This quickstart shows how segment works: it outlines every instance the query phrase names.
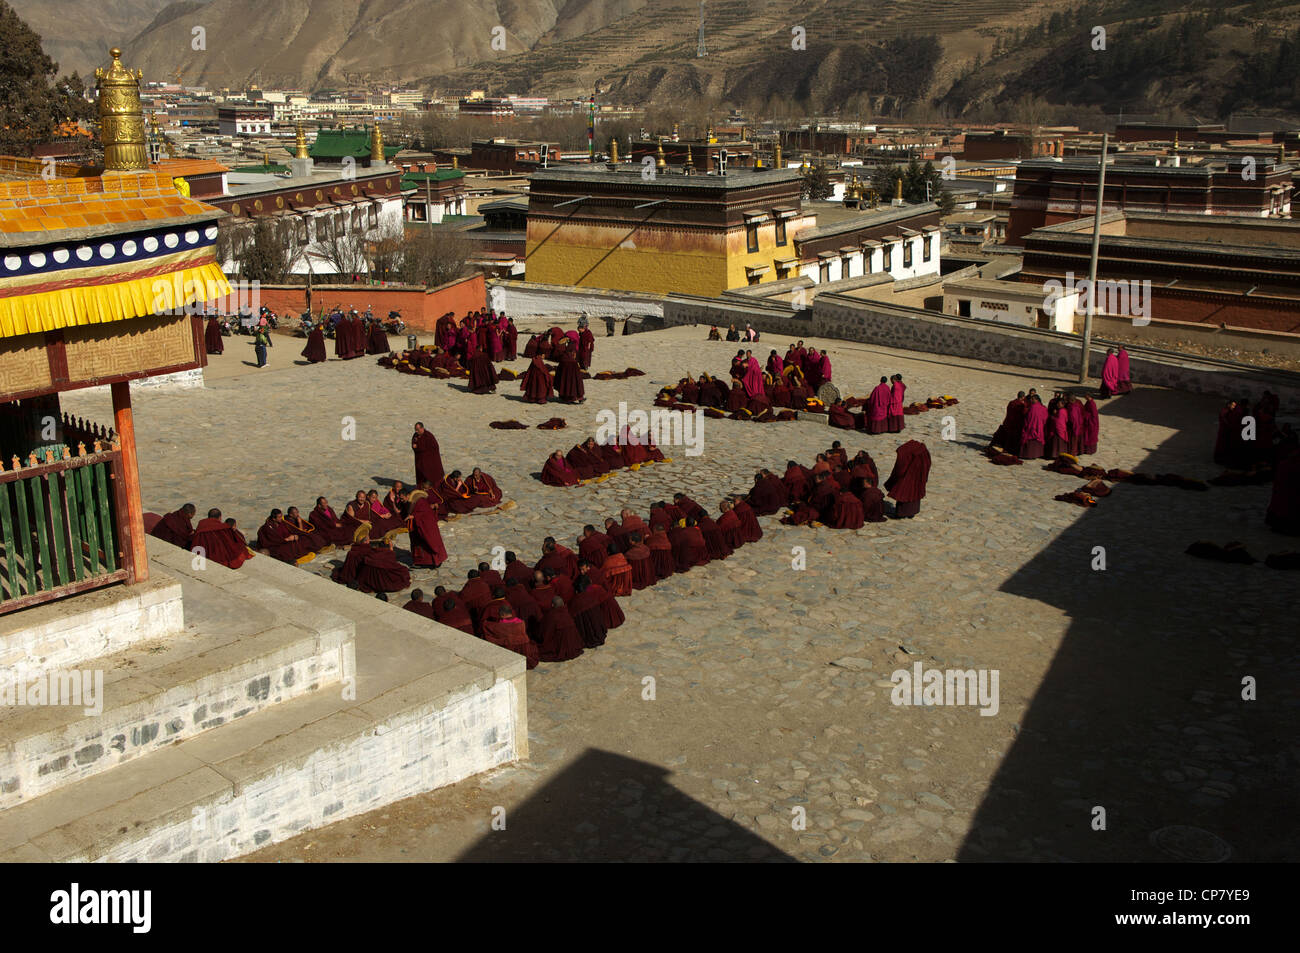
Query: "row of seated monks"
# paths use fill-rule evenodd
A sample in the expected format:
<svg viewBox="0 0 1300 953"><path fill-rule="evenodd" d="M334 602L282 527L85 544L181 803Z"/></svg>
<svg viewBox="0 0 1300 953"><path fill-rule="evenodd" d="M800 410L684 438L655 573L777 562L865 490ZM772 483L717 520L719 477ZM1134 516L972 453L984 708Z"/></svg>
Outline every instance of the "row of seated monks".
<svg viewBox="0 0 1300 953"><path fill-rule="evenodd" d="M557 450L548 457L541 471L541 480L545 485L569 487L591 480L603 482L611 471L623 468L639 469L643 465L670 461L647 435L642 436L630 434L626 427L618 443L599 444L592 436L570 449L567 454Z"/></svg>
<svg viewBox="0 0 1300 953"><path fill-rule="evenodd" d="M867 522L883 522L887 516L884 498L886 494L895 501L893 515L897 518L912 518L920 511L920 502L925 496L931 462L928 450L921 441L911 440L899 446L893 470L881 490L877 466L869 453L862 449L851 459L839 441L834 441L831 448L817 455L812 467L804 467L791 459L781 477L766 469L759 470L747 498L757 515L772 515L786 507L791 511L781 522L791 525L813 524L843 529L859 529Z"/></svg>
<svg viewBox="0 0 1300 953"><path fill-rule="evenodd" d="M468 372L463 368L455 355L435 345L423 345L415 349L390 353L378 359L377 364L405 373L442 378L467 376Z"/></svg>
<svg viewBox="0 0 1300 953"><path fill-rule="evenodd" d="M656 406L672 407L679 402L724 412L736 419L794 419L793 411L810 409L810 402L816 393L806 385L798 369L791 367L788 374L775 379L769 374L759 373L759 382L752 395L746 388L744 380L732 378L729 388L724 381L702 372L698 380L688 375L680 380L676 386L663 388L655 400ZM783 408L778 415L774 408Z"/></svg>
<svg viewBox="0 0 1300 953"><path fill-rule="evenodd" d="M1099 415L1097 405L1090 394L1084 403L1071 394L1057 391L1045 407L1035 388L1030 388L1028 392L1022 391L1007 406L1003 421L993 436L990 447L1023 459L1055 459L1062 454L1096 454L1099 442Z"/></svg>

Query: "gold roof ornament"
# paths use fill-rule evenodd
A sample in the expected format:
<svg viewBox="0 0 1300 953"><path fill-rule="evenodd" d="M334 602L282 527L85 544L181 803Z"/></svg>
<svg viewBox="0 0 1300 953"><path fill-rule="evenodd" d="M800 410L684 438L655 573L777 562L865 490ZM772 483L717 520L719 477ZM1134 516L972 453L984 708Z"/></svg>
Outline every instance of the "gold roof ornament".
<svg viewBox="0 0 1300 953"><path fill-rule="evenodd" d="M303 125L301 121L296 123L295 144L295 158L300 159L305 159L309 158L308 146Z"/></svg>
<svg viewBox="0 0 1300 953"><path fill-rule="evenodd" d="M101 140L104 147L104 168L106 172L125 171L140 171L148 168L149 160L140 94L141 70L132 71L121 64L121 50L115 46L109 51L113 61L108 69L97 68L95 72L99 90L99 115Z"/></svg>
<svg viewBox="0 0 1300 953"><path fill-rule="evenodd" d="M688 145L686 160L683 169L684 173L689 174L695 173L696 169L693 160L693 155L691 147Z"/></svg>
<svg viewBox="0 0 1300 953"><path fill-rule="evenodd" d="M384 149L382 133L379 125L377 122L372 129L370 159L372 163L384 163Z"/></svg>
<svg viewBox="0 0 1300 953"><path fill-rule="evenodd" d="M896 199L899 203L903 201L903 181L901 176L897 180Z"/></svg>
<svg viewBox="0 0 1300 953"><path fill-rule="evenodd" d="M773 163L776 168L783 168L782 150L779 137L775 144L774 155L774 159Z"/></svg>
<svg viewBox="0 0 1300 953"><path fill-rule="evenodd" d="M667 165L663 148L663 139L661 136L658 141L657 150L656 169L661 170L666 169Z"/></svg>
<svg viewBox="0 0 1300 953"><path fill-rule="evenodd" d="M458 162L458 156L453 154L452 159L452 169L459 169Z"/></svg>
<svg viewBox="0 0 1300 953"><path fill-rule="evenodd" d="M611 164L616 166L619 162L618 146L617 137L612 137L610 141L610 160Z"/></svg>

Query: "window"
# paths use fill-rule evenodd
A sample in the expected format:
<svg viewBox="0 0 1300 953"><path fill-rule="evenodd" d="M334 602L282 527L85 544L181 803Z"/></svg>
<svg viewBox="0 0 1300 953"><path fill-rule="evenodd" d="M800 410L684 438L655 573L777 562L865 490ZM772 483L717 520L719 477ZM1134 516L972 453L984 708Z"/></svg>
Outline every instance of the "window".
<svg viewBox="0 0 1300 953"><path fill-rule="evenodd" d="M757 273L752 273L747 276L747 283L752 286L760 283L761 275Z"/></svg>
<svg viewBox="0 0 1300 953"><path fill-rule="evenodd" d="M775 265L776 271L776 278L778 281L786 279L789 275L789 268L780 264Z"/></svg>
<svg viewBox="0 0 1300 953"><path fill-rule="evenodd" d="M786 227L785 218L777 217L775 221L775 229L776 245L779 247L787 245Z"/></svg>
<svg viewBox="0 0 1300 953"><path fill-rule="evenodd" d="M923 238L923 261L928 262L930 261L932 256L931 251L931 246L932 236L927 236Z"/></svg>
<svg viewBox="0 0 1300 953"><path fill-rule="evenodd" d="M820 282L829 282L829 262L824 261L819 264L819 278Z"/></svg>
<svg viewBox="0 0 1300 953"><path fill-rule="evenodd" d="M842 267L841 272L841 278L844 279L851 277L851 268L852 258L846 256L841 259L841 263Z"/></svg>
<svg viewBox="0 0 1300 953"><path fill-rule="evenodd" d="M872 267L873 250L870 248L865 248L862 253L863 269L863 275L867 275L871 273Z"/></svg>
<svg viewBox="0 0 1300 953"><path fill-rule="evenodd" d="M911 268L913 259L913 242L909 240L904 240L903 245L903 268Z"/></svg>
<svg viewBox="0 0 1300 953"><path fill-rule="evenodd" d="M971 317L971 301L962 299L958 301L958 315L967 318Z"/></svg>
<svg viewBox="0 0 1300 953"><path fill-rule="evenodd" d="M297 229L298 237L298 241L300 245L306 245L310 240L308 224L306 218L299 220Z"/></svg>
<svg viewBox="0 0 1300 953"><path fill-rule="evenodd" d="M883 265L883 270L888 271L892 269L892 244L883 245L882 251Z"/></svg>
<svg viewBox="0 0 1300 953"><path fill-rule="evenodd" d="M749 222L745 225L746 231L747 251L753 253L758 251L758 227L757 223Z"/></svg>
<svg viewBox="0 0 1300 953"><path fill-rule="evenodd" d="M377 227L378 221L377 209L373 204L368 211L368 219L369 227L373 228ZM928 258L928 252L927 254L927 260Z"/></svg>

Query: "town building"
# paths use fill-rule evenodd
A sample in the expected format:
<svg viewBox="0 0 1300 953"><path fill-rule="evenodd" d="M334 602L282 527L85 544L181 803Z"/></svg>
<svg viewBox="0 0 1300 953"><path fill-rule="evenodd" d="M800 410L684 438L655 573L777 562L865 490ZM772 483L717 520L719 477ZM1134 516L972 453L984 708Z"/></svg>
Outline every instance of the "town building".
<svg viewBox="0 0 1300 953"><path fill-rule="evenodd" d="M992 132L968 132L964 135L962 158L972 161L982 161L1002 159L1028 159L1042 157L1063 157L1064 137L1058 133L1049 133L1038 130L1022 130L1000 129Z"/></svg>
<svg viewBox="0 0 1300 953"><path fill-rule="evenodd" d="M217 120L220 134L234 136L269 134L272 129L272 113L269 106L236 106L224 105L217 108Z"/></svg>
<svg viewBox="0 0 1300 953"><path fill-rule="evenodd" d="M441 223L445 216L465 215L465 172L458 169L437 169L435 162L401 163L402 174L401 183L405 221L409 223Z"/></svg>

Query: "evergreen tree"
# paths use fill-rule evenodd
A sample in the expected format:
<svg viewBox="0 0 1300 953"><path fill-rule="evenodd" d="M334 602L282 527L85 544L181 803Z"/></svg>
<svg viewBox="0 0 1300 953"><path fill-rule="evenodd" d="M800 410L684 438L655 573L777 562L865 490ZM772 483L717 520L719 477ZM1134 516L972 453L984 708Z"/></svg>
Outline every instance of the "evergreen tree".
<svg viewBox="0 0 1300 953"><path fill-rule="evenodd" d="M85 85L77 74L54 81L58 66L43 50L40 37L16 13L5 0L0 0L0 152L25 153L33 146L54 137L60 123L70 120L87 119L93 116L93 107L83 97Z"/></svg>

